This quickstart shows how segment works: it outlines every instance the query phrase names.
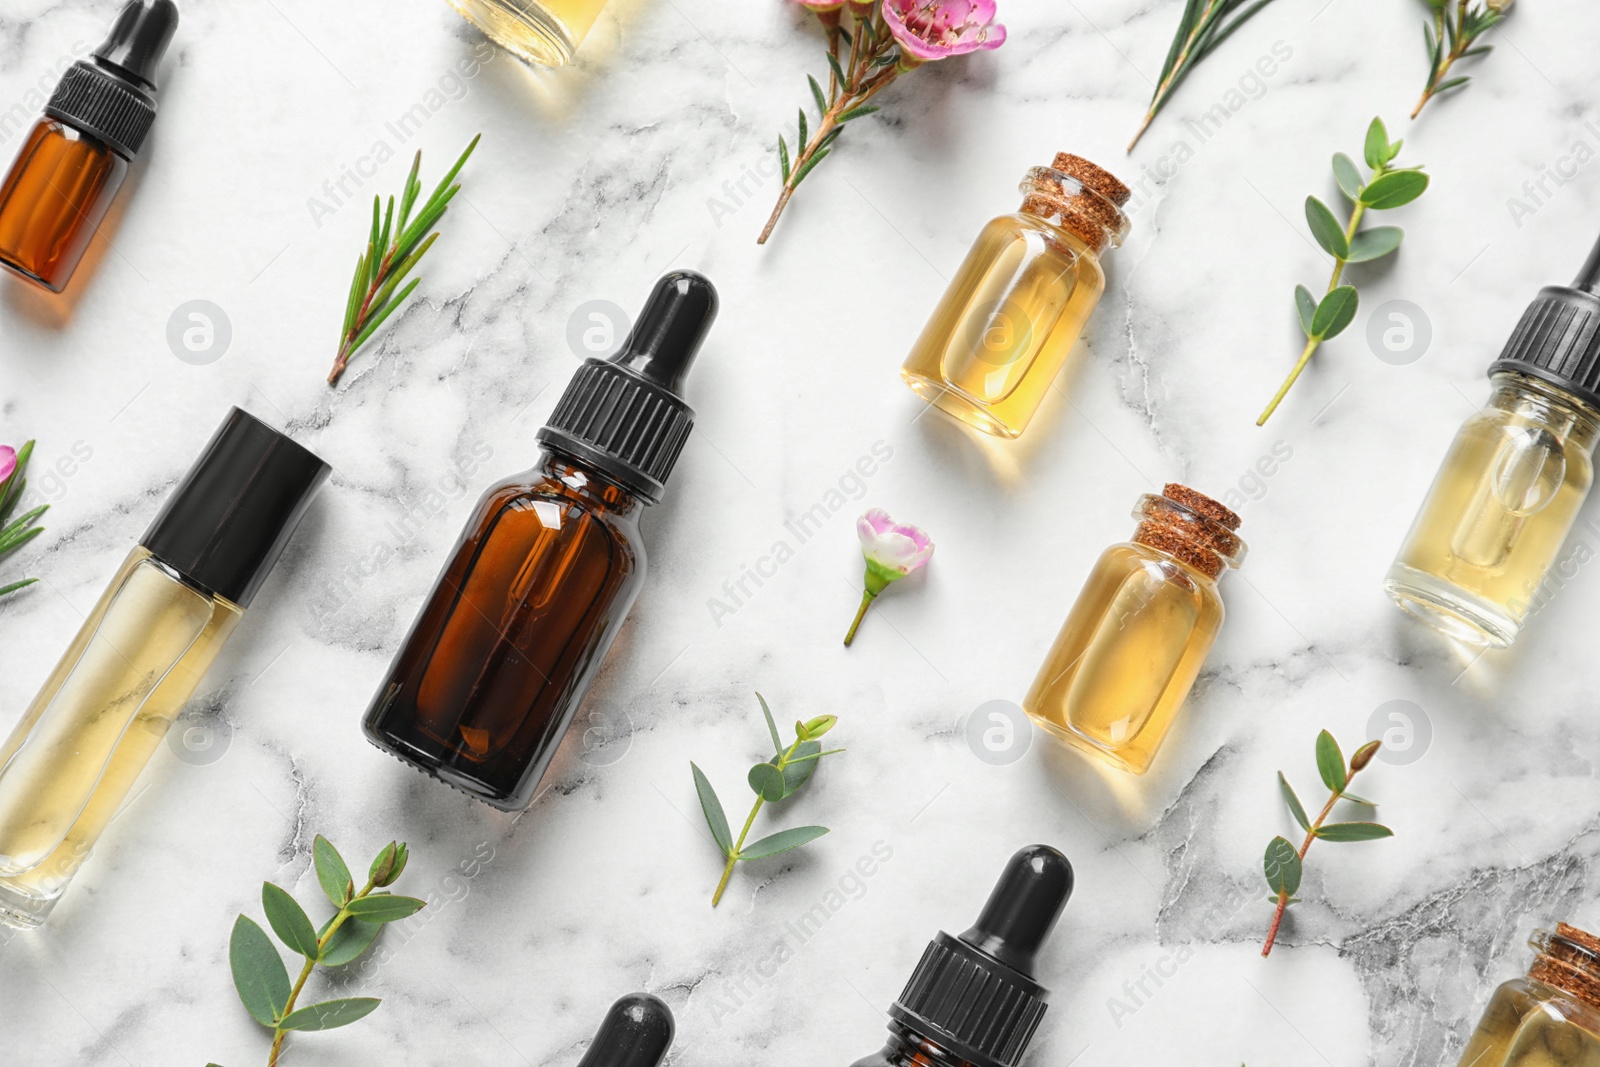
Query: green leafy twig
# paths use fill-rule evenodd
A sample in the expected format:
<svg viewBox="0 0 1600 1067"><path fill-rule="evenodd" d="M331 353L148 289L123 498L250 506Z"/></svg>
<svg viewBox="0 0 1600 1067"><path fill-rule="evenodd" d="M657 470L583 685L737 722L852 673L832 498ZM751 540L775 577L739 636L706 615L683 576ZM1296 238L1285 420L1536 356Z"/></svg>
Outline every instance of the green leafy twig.
<svg viewBox="0 0 1600 1067"><path fill-rule="evenodd" d="M29 440L16 452L14 468L0 484L0 558L4 558L21 547L42 532L42 527L34 526L33 522L48 510L49 504L37 506L12 520L11 515L19 503L26 488L25 470L36 442ZM38 579L26 578L0 586L0 597L8 595L35 583Z"/></svg>
<svg viewBox="0 0 1600 1067"><path fill-rule="evenodd" d="M772 759L753 765L746 778L757 798L736 840L732 836L725 812L710 782L698 766L690 762L699 801L713 837L726 862L711 903L717 907L738 862L764 858L797 848L830 832L823 826L797 826L745 844L755 819L765 804L783 801L799 790L811 777L822 757L845 751L841 749L823 750L819 739L836 724L836 716L826 715L795 724L796 740L785 747L765 699L758 692L757 696L775 749Z"/></svg>
<svg viewBox="0 0 1600 1067"><path fill-rule="evenodd" d="M1131 152L1173 93L1197 64L1272 0L1186 0L1182 17L1170 48L1146 115L1126 149Z"/></svg>
<svg viewBox="0 0 1600 1067"><path fill-rule="evenodd" d="M1282 772L1278 775L1280 789L1294 819L1307 834L1298 850L1283 836L1276 837L1267 847L1264 858L1264 871L1276 908L1262 951L1262 957L1268 956L1274 945L1287 907L1297 902L1294 896L1301 882L1304 859L1313 841L1350 842L1372 840L1394 836L1392 830L1374 822L1325 822L1340 800L1375 809L1375 804L1348 792L1350 781L1369 764L1381 747L1382 741L1370 741L1352 755L1347 768L1338 744L1329 732L1324 730L1317 736L1316 759L1322 781L1330 791L1330 797L1314 821L1309 819L1306 811Z"/></svg>
<svg viewBox="0 0 1600 1067"><path fill-rule="evenodd" d="M280 954L259 924L242 914L235 921L230 942L230 963L236 989L244 1006L256 1020L274 1031L267 1067L277 1066L289 1032L328 1030L354 1023L376 1009L381 1002L371 997L332 1000L297 1008L296 1003L315 967L339 967L354 961L371 945L384 924L407 918L427 905L424 900L375 891L393 884L403 871L410 855L405 844L391 841L371 863L368 882L357 892L348 866L332 844L319 834L314 841L313 858L320 885L337 912L318 929L291 895L271 882L263 885L262 900L267 921L278 938L305 961L293 985Z"/></svg>
<svg viewBox="0 0 1600 1067"><path fill-rule="evenodd" d="M425 234L442 218L461 185L453 183L482 137L475 136L460 157L413 217L421 187L418 177L422 152L416 154L402 194L397 218L395 199L391 195L385 210L379 197L375 195L369 241L358 263L348 296L337 357L327 381L335 386L353 356L412 293L421 279L414 278L396 294L396 290L431 247L439 233Z"/></svg>
<svg viewBox="0 0 1600 1067"><path fill-rule="evenodd" d="M1475 6L1468 0L1428 0L1433 12L1431 23L1425 23L1425 43L1429 60L1429 76L1423 92L1410 116L1415 119L1436 95L1463 87L1471 80L1469 76L1451 76L1452 67L1458 60L1485 55L1492 51L1492 45L1477 45L1478 38L1502 21L1514 0L1488 0L1480 6Z"/></svg>
<svg viewBox="0 0 1600 1067"><path fill-rule="evenodd" d="M1309 227L1319 246L1335 259L1330 283L1320 301L1303 285L1296 287L1295 298L1300 324L1307 340L1297 363L1256 423L1263 426L1286 396L1321 344L1343 332L1355 318L1359 300L1356 288L1341 281L1347 264L1377 260L1398 250L1405 232L1395 226L1381 226L1362 231L1360 227L1367 210L1390 210L1413 202L1427 190L1430 178L1418 166L1399 168L1391 166L1404 141L1389 142L1382 119L1375 118L1367 132L1363 155L1373 174L1364 180L1359 167L1343 152L1333 156L1333 169L1338 186L1351 205L1348 221L1342 225L1329 207L1315 196L1308 197L1304 208Z"/></svg>
<svg viewBox="0 0 1600 1067"><path fill-rule="evenodd" d="M829 87L826 93L815 77L808 75L808 83L819 117L815 130L810 127L804 106L798 112L796 154L792 159L788 142L781 133L778 140L779 162L784 184L776 205L756 243L765 244L795 191L812 170L825 159L847 123L877 112L880 108L869 101L904 72L897 43L886 25L880 4L874 5L863 15L858 4L849 4L853 29L845 31L834 12L831 24L826 19L829 46L825 54L830 70Z"/></svg>

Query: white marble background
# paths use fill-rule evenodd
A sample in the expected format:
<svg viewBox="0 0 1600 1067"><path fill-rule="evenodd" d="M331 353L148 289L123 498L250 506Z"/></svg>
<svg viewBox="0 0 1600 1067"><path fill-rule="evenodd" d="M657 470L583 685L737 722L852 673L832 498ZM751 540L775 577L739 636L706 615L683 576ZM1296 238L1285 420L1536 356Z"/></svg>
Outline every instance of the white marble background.
<svg viewBox="0 0 1600 1067"><path fill-rule="evenodd" d="M647 988L678 1013L680 1064L845 1064L879 1047L886 1009L932 933L970 923L1004 857L1032 840L1058 845L1076 864L1080 887L1040 966L1055 995L1031 1064L1449 1064L1494 984L1525 969L1527 932L1557 919L1600 925L1589 877L1600 851L1593 573L1584 569L1530 626L1518 651L1471 660L1400 617L1378 584L1454 428L1486 395L1484 371L1537 287L1572 275L1600 224L1600 119L1591 92L1600 11L1585 3L1523 0L1467 92L1404 122L1423 79L1420 0L1279 0L1196 72L1131 160L1123 155L1178 17L1179 0L1003 0L1008 45L904 81L808 182L768 249L753 244L777 185L732 204L727 189L760 163L822 65L815 28L779 0L613 0L578 67L549 75L498 57L460 89L443 79L483 41L439 2L192 0L166 69L161 118L112 239L64 302L0 284L0 440L39 439L35 476L53 499L45 536L3 568L45 580L0 606L0 728L17 717L107 579L230 404L242 404L324 454L338 471L196 705L223 755L209 765L165 749L48 926L0 948L0 1034L8 1064L264 1063L267 1040L236 1001L225 960L229 926L269 878L315 900L308 848L321 831L361 862L393 835L416 851L400 888L440 900L374 971L331 988L386 998L378 1014L346 1030L292 1039L295 1064L572 1064L614 996ZM568 321L590 299L636 309L656 276L677 265L705 270L721 287L724 312L689 386L700 421L664 503L645 519L653 565L647 587L589 700L597 732L569 738L542 799L518 822L437 786L366 745L356 723L479 489L534 461L534 434L576 364ZM1134 783L1042 742L1011 767L980 763L963 741L962 720L984 700L1020 698L1097 552L1130 533L1134 498L1168 479L1242 495L1250 559L1226 584L1228 627L1154 774ZM1076 375L1019 444L980 441L921 410L895 374L908 345L983 220L1013 208L1019 175L1060 149L1091 156L1128 177L1188 154L1140 203ZM1378 112L1437 178L1432 192L1394 219L1411 232L1397 260L1362 272L1364 313L1322 356L1266 431L1252 422L1297 350L1290 289L1328 275L1299 218L1308 191L1332 198L1331 152L1352 152ZM323 383L366 203L315 220L307 202L382 139L401 151L358 195L396 190L413 147L425 148L425 185L477 130L485 135L413 304L334 392ZM1421 759L1368 772L1395 841L1313 849L1301 907L1271 960L1262 962L1261 849L1291 826L1273 783L1278 768L1314 793L1313 736L1327 726L1350 746L1392 700L1412 701L1432 730ZM770 826L822 821L835 832L799 854L740 870L721 909L707 906L720 866L697 813L687 762L693 757L741 811L744 769L765 752L755 689L786 719L833 711L848 749ZM115 0L10 0L0 18L0 115L104 28ZM873 504L929 528L940 547L925 579L886 594L851 651L838 644L860 590L852 517ZM894 456L749 602L717 626L707 606L881 440ZM234 340L212 365L181 363L164 338L173 309L196 298L224 308ZM1412 300L1431 321L1432 346L1409 366L1380 362L1364 338L1372 308ZM1293 55L1206 141L1183 125L1228 96L1278 41ZM755 981L785 929L843 883L848 900L768 981ZM456 92L403 147L385 125L442 86ZM417 531L375 575L354 575L410 511ZM879 841L894 856L858 888L846 874ZM458 460L492 449L466 491L450 482ZM1250 472L1279 442L1293 455L1258 483ZM45 478L77 446L92 458Z"/></svg>

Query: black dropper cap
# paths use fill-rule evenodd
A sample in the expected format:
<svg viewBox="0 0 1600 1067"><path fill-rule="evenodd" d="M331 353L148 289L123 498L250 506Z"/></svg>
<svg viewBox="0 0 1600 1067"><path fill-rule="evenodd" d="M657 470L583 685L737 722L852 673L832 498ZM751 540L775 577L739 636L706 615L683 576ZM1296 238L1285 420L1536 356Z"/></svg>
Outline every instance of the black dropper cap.
<svg viewBox="0 0 1600 1067"><path fill-rule="evenodd" d="M232 410L139 542L155 557L207 591L246 608L276 562L318 488L331 471L326 462L281 433L237 407Z"/></svg>
<svg viewBox="0 0 1600 1067"><path fill-rule="evenodd" d="M1600 243L1598 241L1571 287L1553 286L1544 288L1529 307L1501 355L1489 368L1490 374L1511 370L1545 381L1592 406L1600 407Z"/></svg>
<svg viewBox="0 0 1600 1067"><path fill-rule="evenodd" d="M179 12L174 0L131 0L122 9L105 41L87 58L69 67L46 107L45 113L102 141L130 161L141 148L155 119L157 70L178 26Z"/></svg>
<svg viewBox="0 0 1600 1067"><path fill-rule="evenodd" d="M583 1059L577 1067L658 1067L664 1060L674 1038L675 1024L671 1011L665 1003L655 996L640 992L623 997L612 1006Z"/></svg>
<svg viewBox="0 0 1600 1067"><path fill-rule="evenodd" d="M1008 862L975 925L956 938L942 931L929 945L899 1000L889 1009L892 1018L977 1067L1014 1067L1021 1059L1046 1010L1048 991L1033 978L1035 957L1052 930L1074 887L1073 867L1059 851L1046 845L1031 845L1017 852Z"/></svg>
<svg viewBox="0 0 1600 1067"><path fill-rule="evenodd" d="M618 355L608 359L590 358L579 368L538 439L547 446L589 466L653 504L661 498L667 480L693 426L694 413L681 397L684 379L718 312L717 291L706 277L691 271L675 271L659 279Z"/></svg>

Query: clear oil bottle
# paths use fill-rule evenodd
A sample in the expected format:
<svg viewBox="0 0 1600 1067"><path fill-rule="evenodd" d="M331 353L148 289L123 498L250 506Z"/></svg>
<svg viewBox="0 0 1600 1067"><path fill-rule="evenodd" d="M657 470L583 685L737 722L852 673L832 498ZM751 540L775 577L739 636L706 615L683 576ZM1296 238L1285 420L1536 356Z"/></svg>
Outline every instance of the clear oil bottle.
<svg viewBox="0 0 1600 1067"><path fill-rule="evenodd" d="M15 927L36 927L47 917L129 793L171 725L234 630L328 472L328 466L302 446L235 408L107 588L63 657L0 750L0 922Z"/></svg>
<svg viewBox="0 0 1600 1067"><path fill-rule="evenodd" d="M1492 388L1487 406L1462 426L1385 580L1385 589L1399 606L1449 636L1474 645L1506 647L1513 643L1541 596L1541 588L1570 531L1593 481L1593 454L1600 437L1600 275L1600 248L1598 244L1573 287L1547 287L1529 308L1500 358L1490 368Z"/></svg>
<svg viewBox="0 0 1600 1067"><path fill-rule="evenodd" d="M1497 989L1460 1060L1460 1067L1600 1067L1600 938L1563 923L1553 932L1537 931L1529 942L1537 954L1527 976L1506 982Z"/></svg>
<svg viewBox="0 0 1600 1067"><path fill-rule="evenodd" d="M902 377L918 395L964 423L991 434L1013 439L1023 433L1067 360L1106 286L1101 257L1106 248L1120 245L1130 226L1121 209L1131 191L1111 174L1080 157L1061 152L1050 167L1033 167L1020 186L1025 198L1018 213L995 218L986 225L942 297L902 368Z"/></svg>
<svg viewBox="0 0 1600 1067"><path fill-rule="evenodd" d="M1024 707L1033 720L1054 735L1122 770L1143 775L1169 732L1223 625L1224 607L1216 581L1224 570L1241 564L1247 547L1235 532L1242 520L1219 502L1178 484L1168 484L1161 496L1144 495L1133 515L1140 520L1132 541L1111 546L1098 561L1025 698Z"/></svg>
<svg viewBox="0 0 1600 1067"><path fill-rule="evenodd" d="M605 5L606 0L449 0L450 5L504 49L529 62L544 66L561 66L571 62L578 48L593 26Z"/></svg>

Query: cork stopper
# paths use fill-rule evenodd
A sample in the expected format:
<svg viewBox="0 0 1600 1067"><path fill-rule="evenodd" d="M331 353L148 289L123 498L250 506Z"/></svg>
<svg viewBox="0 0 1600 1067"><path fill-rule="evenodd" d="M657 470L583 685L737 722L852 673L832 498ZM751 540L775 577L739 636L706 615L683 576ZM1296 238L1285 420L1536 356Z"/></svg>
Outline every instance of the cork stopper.
<svg viewBox="0 0 1600 1067"><path fill-rule="evenodd" d="M1128 228L1128 220L1121 210L1131 197L1131 190L1112 174L1083 157L1063 152L1056 155L1050 166L1033 168L1023 183L1023 211L1051 221L1076 236L1097 253L1113 242L1119 245Z"/></svg>
<svg viewBox="0 0 1600 1067"><path fill-rule="evenodd" d="M1600 1008L1600 938L1565 923L1558 923L1555 933L1539 932L1531 943L1540 953L1529 970L1529 977L1569 993L1593 1007Z"/></svg>
<svg viewBox="0 0 1600 1067"><path fill-rule="evenodd" d="M1245 545L1235 532L1243 521L1238 515L1214 499L1178 483L1168 483L1161 496L1145 495L1134 513L1141 521L1132 540L1138 543L1163 551L1211 578L1216 578L1229 566L1237 567L1243 560Z"/></svg>

